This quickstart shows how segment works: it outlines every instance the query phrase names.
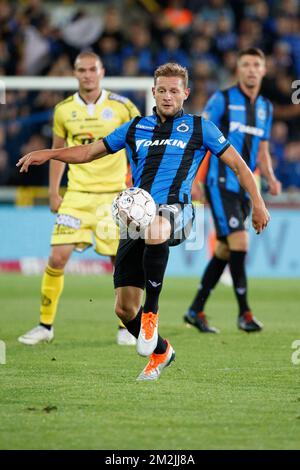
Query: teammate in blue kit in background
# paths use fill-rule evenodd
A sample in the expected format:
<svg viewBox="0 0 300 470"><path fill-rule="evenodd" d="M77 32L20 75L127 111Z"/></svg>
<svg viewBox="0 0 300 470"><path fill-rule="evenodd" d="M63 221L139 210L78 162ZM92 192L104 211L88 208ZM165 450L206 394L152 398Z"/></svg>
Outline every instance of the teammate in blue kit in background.
<svg viewBox="0 0 300 470"><path fill-rule="evenodd" d="M244 223L250 212L250 203L249 196L245 191L236 174L212 151L205 182L205 194L211 208L218 240L214 255L205 269L199 288L193 302L185 315L184 320L202 332L215 333L217 329L209 326L204 311L204 306L211 292L219 280L228 262L229 264L235 293L239 308L238 327L247 332L261 331L263 325L252 314L247 298L247 282L245 266L245 260L248 249L248 234ZM203 115L215 123L235 148L239 152L253 173L258 165L269 186L269 190L272 195L278 195L282 187L273 172L268 141L270 137L272 118L272 106L270 102L259 94L261 83L266 71L264 54L260 49L250 48L239 53L237 65L238 84L224 91L218 91L209 100L204 110Z"/></svg>
<svg viewBox="0 0 300 470"><path fill-rule="evenodd" d="M140 355L149 356L149 361L137 380L156 380L164 368L174 360L175 353L168 340L163 339L158 333L158 302L169 254L169 246L182 242L187 234L186 227L191 225L193 214L191 202L191 186L199 166L208 150L217 155L239 176L241 183L250 194L253 205L252 223L258 233L264 229L269 219L269 214L257 189L253 175L241 157L213 123L200 117L184 113L182 107L189 94L187 69L175 63L168 63L161 66L155 71L153 93L156 103L153 115L135 118L117 129L105 138L91 144L69 148L37 151L26 155L16 164L21 167L21 172L27 171L30 165L39 165L51 159L55 159L69 163L81 163L88 162L119 150L126 147L132 171L133 185L141 187L150 193L158 206L156 218L143 234L143 238L133 239L129 237L120 240L115 266L114 281L116 292L116 312L127 328L137 339L137 350ZM144 307L141 306L144 288L146 292Z"/></svg>

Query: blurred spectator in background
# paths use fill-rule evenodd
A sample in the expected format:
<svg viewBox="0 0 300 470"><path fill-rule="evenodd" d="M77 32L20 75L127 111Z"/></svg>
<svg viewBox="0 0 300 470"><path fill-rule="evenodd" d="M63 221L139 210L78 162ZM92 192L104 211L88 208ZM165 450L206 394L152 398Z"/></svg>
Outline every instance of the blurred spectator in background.
<svg viewBox="0 0 300 470"><path fill-rule="evenodd" d="M101 55L103 63L105 69L107 74L111 76L117 76L121 74L122 68L122 62L120 52L120 46L118 41L115 36L116 35L105 33L101 37L94 47L93 49L95 53Z"/></svg>
<svg viewBox="0 0 300 470"><path fill-rule="evenodd" d="M229 18L225 16L221 16L218 20L217 25L216 44L216 48L220 55L225 52L236 48L237 40L237 34L233 30L232 23Z"/></svg>
<svg viewBox="0 0 300 470"><path fill-rule="evenodd" d="M283 182L284 155L285 150L285 146L288 139L288 127L286 123L282 121L278 121L273 124L271 137L270 148L271 152L273 156L273 164L276 176L279 180Z"/></svg>
<svg viewBox="0 0 300 470"><path fill-rule="evenodd" d="M158 52L156 59L156 66L158 66L168 62L176 62L180 64L185 67L189 67L189 59L188 55L182 47L181 49L181 42L180 38L176 33L171 30L167 31L162 39L162 48L160 52Z"/></svg>
<svg viewBox="0 0 300 470"><path fill-rule="evenodd" d="M85 49L93 44L99 37L103 30L103 22L101 16L95 17L86 13L86 11L80 10L75 16L70 24L65 26L62 33L63 39L67 44L79 50Z"/></svg>
<svg viewBox="0 0 300 470"><path fill-rule="evenodd" d="M122 48L122 61L126 60L128 57L133 56L137 57L138 61L138 75L141 76L145 75L146 76L151 75L153 70L153 54L149 29L145 25L138 22L134 22L130 24L128 34L128 41L126 45Z"/></svg>
<svg viewBox="0 0 300 470"><path fill-rule="evenodd" d="M9 158L8 153L4 150L0 150L0 185L6 185L9 183L10 175L10 169Z"/></svg>
<svg viewBox="0 0 300 470"><path fill-rule="evenodd" d="M187 31L191 25L193 18L193 14L189 9L185 7L185 2L182 0L169 0L167 8L164 9L163 14L165 18L167 26L172 29L176 32L181 33Z"/></svg>
<svg viewBox="0 0 300 470"><path fill-rule="evenodd" d="M286 145L284 155L284 160L283 169L281 175L283 183L285 189L291 192L299 190L300 170L300 141L296 142L291 142Z"/></svg>

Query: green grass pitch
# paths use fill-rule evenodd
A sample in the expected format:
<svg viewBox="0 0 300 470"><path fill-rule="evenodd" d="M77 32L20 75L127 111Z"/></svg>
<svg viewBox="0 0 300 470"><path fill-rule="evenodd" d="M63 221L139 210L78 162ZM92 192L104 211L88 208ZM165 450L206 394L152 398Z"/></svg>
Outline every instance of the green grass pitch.
<svg viewBox="0 0 300 470"><path fill-rule="evenodd" d="M113 290L110 276L92 277L67 276L55 327L55 339L53 343L30 347L19 344L15 338L36 324L38 319L40 278L15 275L1 275L0 282L1 340L5 341L7 350L7 363L0 366L0 449L190 449L296 449L300 447L300 365L292 365L292 341L300 338L299 302L300 298L299 280L250 280L250 298L256 316L266 324L263 333L249 335L236 329L236 306L232 290L221 285L216 290L208 305L207 312L212 324L222 329L220 335L205 335L183 325L182 316L197 286L197 279L166 279L160 305L160 333L169 338L177 354L176 363L162 373L160 380L154 383L139 383L134 380L147 362L137 355L133 347L116 346L115 339L117 321L113 312Z"/></svg>

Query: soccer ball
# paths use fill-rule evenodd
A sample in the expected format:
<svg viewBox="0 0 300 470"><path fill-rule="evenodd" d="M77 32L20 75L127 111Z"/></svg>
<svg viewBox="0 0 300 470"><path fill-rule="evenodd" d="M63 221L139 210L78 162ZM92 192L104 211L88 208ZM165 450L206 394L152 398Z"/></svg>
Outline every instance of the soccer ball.
<svg viewBox="0 0 300 470"><path fill-rule="evenodd" d="M138 232L144 230L154 219L156 212L156 205L151 195L146 191L140 188L132 187L119 193L115 198L112 204L112 215L115 222L120 227L125 226L134 231Z"/></svg>

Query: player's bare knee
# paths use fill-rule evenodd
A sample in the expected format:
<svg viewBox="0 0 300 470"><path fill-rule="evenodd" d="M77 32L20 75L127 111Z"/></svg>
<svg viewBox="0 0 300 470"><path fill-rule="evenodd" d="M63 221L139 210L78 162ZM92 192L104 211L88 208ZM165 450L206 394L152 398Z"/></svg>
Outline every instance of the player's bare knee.
<svg viewBox="0 0 300 470"><path fill-rule="evenodd" d="M118 317L123 321L126 315L126 313L122 307L121 309L121 306L117 303L116 302L115 308L115 312Z"/></svg>
<svg viewBox="0 0 300 470"><path fill-rule="evenodd" d="M126 322L130 321L135 318L137 311L130 305L125 303L123 304L118 303L120 302L116 302L115 308L115 312L119 319L126 323Z"/></svg>
<svg viewBox="0 0 300 470"><path fill-rule="evenodd" d="M63 252L57 251L53 251L55 252L52 252L49 258L49 266L55 269L64 269L65 266L69 258L69 256L66 256Z"/></svg>
<svg viewBox="0 0 300 470"><path fill-rule="evenodd" d="M242 251L247 252L249 246L248 235L246 231L240 231L232 233L228 237L228 243L230 250L235 251Z"/></svg>
<svg viewBox="0 0 300 470"><path fill-rule="evenodd" d="M225 260L229 260L230 254L229 246L226 243L222 242L218 242L215 251L215 256L220 259Z"/></svg>

